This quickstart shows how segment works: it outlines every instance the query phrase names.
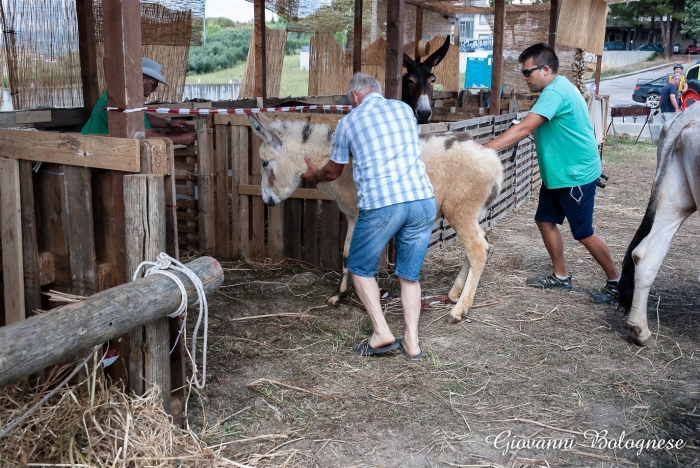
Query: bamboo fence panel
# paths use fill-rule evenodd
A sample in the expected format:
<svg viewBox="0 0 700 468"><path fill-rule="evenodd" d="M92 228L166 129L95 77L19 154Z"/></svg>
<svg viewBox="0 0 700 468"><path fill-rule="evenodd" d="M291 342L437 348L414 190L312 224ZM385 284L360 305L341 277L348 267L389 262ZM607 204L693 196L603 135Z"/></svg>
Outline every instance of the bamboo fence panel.
<svg viewBox="0 0 700 468"><path fill-rule="evenodd" d="M266 28L265 34L267 66L266 69L267 93L267 97L278 97L280 88L287 37L287 32L284 30L272 29ZM255 97L255 76L254 37L251 37L251 41L248 53L245 70L240 89L240 97Z"/></svg>

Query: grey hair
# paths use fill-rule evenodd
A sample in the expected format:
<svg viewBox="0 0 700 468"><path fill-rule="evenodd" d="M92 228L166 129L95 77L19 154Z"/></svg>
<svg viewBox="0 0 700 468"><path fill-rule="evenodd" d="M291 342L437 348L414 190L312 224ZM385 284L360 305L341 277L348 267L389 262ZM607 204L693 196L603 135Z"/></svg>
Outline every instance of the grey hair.
<svg viewBox="0 0 700 468"><path fill-rule="evenodd" d="M681 77L681 74L675 73L674 75L673 73L672 79L679 79L680 81Z"/></svg>
<svg viewBox="0 0 700 468"><path fill-rule="evenodd" d="M381 93L381 86L379 82L373 77L367 74L360 73L358 72L353 75L348 84L347 89L347 96L350 97L351 92L360 93L366 90L376 91Z"/></svg>

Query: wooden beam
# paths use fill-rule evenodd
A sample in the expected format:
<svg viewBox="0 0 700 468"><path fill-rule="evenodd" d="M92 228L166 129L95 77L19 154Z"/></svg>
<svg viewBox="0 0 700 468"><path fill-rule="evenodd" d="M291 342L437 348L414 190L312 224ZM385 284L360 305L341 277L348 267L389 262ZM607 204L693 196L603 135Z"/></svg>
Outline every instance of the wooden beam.
<svg viewBox="0 0 700 468"><path fill-rule="evenodd" d="M153 275L146 278L119 286L94 295L84 301L58 308L47 314L38 315L14 324L0 328L0 388L51 365L72 360L77 352L115 338L129 331L164 317L178 309L181 299L178 287L171 279L161 275ZM205 293L209 296L218 289L223 282L223 271L220 264L212 257L201 257L185 265L203 281ZM189 304L193 305L197 297L194 286L183 273L172 272L183 281L187 291Z"/></svg>
<svg viewBox="0 0 700 468"><path fill-rule="evenodd" d="M598 55L597 58L596 62L595 79L596 95L600 94L600 81L601 77L602 61L602 55Z"/></svg>
<svg viewBox="0 0 700 468"><path fill-rule="evenodd" d="M0 158L0 216L2 216L2 229L1 234L5 321L6 325L26 320L25 307L24 273L21 208L21 196L19 161L16 159ZM9 345L8 341L2 341L3 346Z"/></svg>
<svg viewBox="0 0 700 468"><path fill-rule="evenodd" d="M505 0L495 0L494 27L494 35L492 73L491 85L490 110L490 115L500 115L500 100L502 79L503 49L505 14Z"/></svg>
<svg viewBox="0 0 700 468"><path fill-rule="evenodd" d="M554 49L556 46L558 20L559 0L550 0L550 19L549 24L548 45Z"/></svg>
<svg viewBox="0 0 700 468"><path fill-rule="evenodd" d="M385 89L384 96L388 99L401 99L402 86L403 45L405 10L405 0L396 0L391 2L387 2L386 57L385 80Z"/></svg>
<svg viewBox="0 0 700 468"><path fill-rule="evenodd" d="M414 44L414 58L417 62L420 58L419 49L420 42L422 39L423 12L423 7L417 7L416 10L415 31Z"/></svg>
<svg viewBox="0 0 700 468"><path fill-rule="evenodd" d="M105 73L108 95L108 106L125 108L142 107L144 102L144 91L143 86L141 32L140 5L138 0L104 1L102 5L103 17L105 63ZM126 113L110 112L108 117L109 121L110 136L125 138L145 138L144 121L142 113Z"/></svg>
<svg viewBox="0 0 700 468"><path fill-rule="evenodd" d="M97 68L97 52L95 36L95 21L93 9L93 0L76 0L76 9L78 28L81 74L83 87L84 119L88 119L99 97L99 86Z"/></svg>
<svg viewBox="0 0 700 468"><path fill-rule="evenodd" d="M416 7L420 7L427 11L429 11L440 14L447 18L456 17L453 13L446 11L434 6L429 4L423 0L404 0L406 4L411 5Z"/></svg>
<svg viewBox="0 0 700 468"><path fill-rule="evenodd" d="M213 120L212 116L198 116L196 123L197 142L199 173L199 184L198 201L199 219L200 249L205 250L215 249L216 240L216 230L214 182L215 165L214 162L214 147L213 145L215 136L209 132L213 127Z"/></svg>
<svg viewBox="0 0 700 468"><path fill-rule="evenodd" d="M255 64L255 97L264 99L267 97L266 64L266 59L265 16L266 12L265 7L265 0L254 0L254 30Z"/></svg>
<svg viewBox="0 0 700 468"><path fill-rule="evenodd" d="M357 73L361 72L362 56L362 16L363 0L355 0L354 19L354 33L353 40L354 38L353 53L353 73Z"/></svg>
<svg viewBox="0 0 700 468"><path fill-rule="evenodd" d="M140 168L140 150L138 141L120 138L93 136L86 136L78 134L66 133L38 132L18 130L0 129L0 157L16 158L33 161L62 164L85 167L133 172L138 172Z"/></svg>

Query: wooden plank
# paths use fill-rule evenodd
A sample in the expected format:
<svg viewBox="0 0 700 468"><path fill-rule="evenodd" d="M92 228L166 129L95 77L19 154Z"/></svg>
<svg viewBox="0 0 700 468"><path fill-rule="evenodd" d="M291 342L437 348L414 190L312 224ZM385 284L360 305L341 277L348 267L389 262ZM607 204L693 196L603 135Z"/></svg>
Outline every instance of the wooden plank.
<svg viewBox="0 0 700 468"><path fill-rule="evenodd" d="M72 127L82 125L87 121L84 114L84 107L77 107L75 108L67 108L51 109L51 119L48 123L43 121L34 123L33 127L38 129L62 127Z"/></svg>
<svg viewBox="0 0 700 468"><path fill-rule="evenodd" d="M71 166L64 166L64 178L66 225L66 232L72 277L72 294L87 296L97 293L97 267L94 236L92 206L91 172L86 168Z"/></svg>
<svg viewBox="0 0 700 468"><path fill-rule="evenodd" d="M402 83L403 48L404 28L405 6L404 0L396 0L391 2L386 3L387 14L386 43L385 90L384 96L389 99L401 99Z"/></svg>
<svg viewBox="0 0 700 468"><path fill-rule="evenodd" d="M341 213L336 203L329 201L322 201L321 228L320 259L321 266L329 268L337 269L341 267L339 251L339 225Z"/></svg>
<svg viewBox="0 0 700 468"><path fill-rule="evenodd" d="M307 199L304 203L304 217L303 221L304 231L304 243L302 260L312 264L316 265L318 261L317 222L318 201L314 199Z"/></svg>
<svg viewBox="0 0 700 468"><path fill-rule="evenodd" d="M140 168L140 150L138 141L126 139L95 136L85 136L78 134L43 132L31 132L19 130L0 129L0 157L5 157L85 167L108 169L130 172L138 172Z"/></svg>
<svg viewBox="0 0 700 468"><path fill-rule="evenodd" d="M231 127L227 125L215 125L216 140L215 163L215 181L216 219L215 246L214 255L220 258L230 258L228 234L229 218L229 192L227 184L228 180L230 145L229 140Z"/></svg>
<svg viewBox="0 0 700 468"><path fill-rule="evenodd" d="M167 175L171 173L168 158L168 143L172 144L170 140L165 138L161 139L153 138L152 139L140 140L140 172L144 174L154 174Z"/></svg>
<svg viewBox="0 0 700 468"><path fill-rule="evenodd" d="M0 127L5 127L19 125L26 125L38 122L51 122L52 118L51 110L28 110L26 111L12 111L0 113Z"/></svg>
<svg viewBox="0 0 700 468"><path fill-rule="evenodd" d="M155 261L159 253L165 251L166 241L164 207L165 201L163 175L134 175L124 177L124 193L126 210L125 217L126 227L129 233L127 237L127 277L132 278L139 264L144 261ZM170 411L170 397L171 387L169 354L170 344L170 332L169 319L164 316L130 332L129 373L129 388L138 395L143 395L151 384L157 384L161 390L161 396L166 412Z"/></svg>
<svg viewBox="0 0 700 468"><path fill-rule="evenodd" d="M505 12L505 0L495 0L493 36L493 60L492 64L491 93L490 109L489 113L492 115L500 115L500 107L501 87L503 75L503 44L504 34Z"/></svg>
<svg viewBox="0 0 700 468"><path fill-rule="evenodd" d="M48 366L66 361L72 361L78 352L117 337L128 331L173 313L180 306L181 298L177 285L170 279L161 275L152 275L147 278L116 287L93 296L84 301L64 306L45 314L0 328L0 388ZM201 279L208 297L219 288L223 281L223 272L220 264L212 257L201 257L185 265ZM172 272L185 283L189 304L193 305L197 297L191 281L182 273Z"/></svg>
<svg viewBox="0 0 700 468"><path fill-rule="evenodd" d="M267 69L266 52L266 45L265 6L265 0L254 0L254 29L253 33L254 37L255 93L255 98L266 98L267 94L266 67Z"/></svg>
<svg viewBox="0 0 700 468"><path fill-rule="evenodd" d="M301 199L324 200L333 200L330 197L318 189L296 188L288 198L291 199ZM262 197L261 185L241 184L238 187L238 194L243 195L250 195Z"/></svg>
<svg viewBox="0 0 700 468"><path fill-rule="evenodd" d="M231 191L233 198L231 209L231 248L230 250L231 258L240 258L242 254L247 254L248 229L249 211L249 196L239 194L238 188L242 184L247 184L249 149L249 136L251 131L248 127L236 126L232 128L232 182Z"/></svg>
<svg viewBox="0 0 700 468"><path fill-rule="evenodd" d="M24 266L23 255L20 175L19 160L0 157L0 214L2 218L2 227L1 236L3 272L4 306L5 315L4 320L6 325L25 320L26 316L25 312L26 308L23 270ZM9 344L3 341L3 345Z"/></svg>
<svg viewBox="0 0 700 468"><path fill-rule="evenodd" d="M200 224L200 246L201 250L214 251L216 242L216 226L215 213L214 178L215 170L214 163L213 136L208 132L213 127L209 123L214 120L209 116L198 116L197 121L197 140L198 158L200 178L199 179L198 206L199 218L203 221Z"/></svg>
<svg viewBox="0 0 700 468"><path fill-rule="evenodd" d="M295 259L302 259L301 249L303 212L303 200L295 199L289 199L284 202L284 247L283 256Z"/></svg>
<svg viewBox="0 0 700 468"><path fill-rule="evenodd" d="M265 206L261 197L253 197L251 201L251 223L250 242L248 248L248 254L249 258L261 259L265 256ZM250 162L250 175L249 179L251 184L259 185L262 180L259 153L260 141L259 136L253 136L252 151Z"/></svg>
<svg viewBox="0 0 700 468"><path fill-rule="evenodd" d="M178 203L176 194L175 173L173 149L172 140L166 139L166 149L167 165L169 169L169 173L164 176L164 184L166 232L166 253L175 259L179 259L178 231L177 220L176 216Z"/></svg>
<svg viewBox="0 0 700 468"><path fill-rule="evenodd" d="M268 218L267 223L267 244L266 257L271 258L274 262L284 258L284 236L285 228L284 217L285 213L284 206L288 201L284 201L274 207L267 207Z"/></svg>
<svg viewBox="0 0 700 468"><path fill-rule="evenodd" d="M25 160L19 160L21 200L21 209L23 244L23 254L25 305L25 317L33 316L33 311L42 309L41 300L39 254L37 240L37 230L34 197L34 190L32 164Z"/></svg>

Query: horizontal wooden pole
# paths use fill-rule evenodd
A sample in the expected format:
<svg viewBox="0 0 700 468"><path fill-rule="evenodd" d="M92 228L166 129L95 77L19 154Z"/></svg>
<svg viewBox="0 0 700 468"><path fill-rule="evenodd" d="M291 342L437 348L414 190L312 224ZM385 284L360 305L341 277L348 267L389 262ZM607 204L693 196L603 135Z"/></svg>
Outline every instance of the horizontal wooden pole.
<svg viewBox="0 0 700 468"><path fill-rule="evenodd" d="M178 287L172 280L162 275L151 276L97 293L83 302L67 305L37 316L0 328L0 388L49 366L73 359L78 352L118 337L132 330L173 313L180 305L181 297ZM219 262L210 257L200 257L186 265L202 280L207 295L216 291L223 282L223 271ZM190 306L197 300L194 286L184 274L172 271L185 283Z"/></svg>
<svg viewBox="0 0 700 468"><path fill-rule="evenodd" d="M310 189L298 188L287 198L294 199L328 200L333 200L318 189ZM241 184L238 191L239 195L247 195L262 196L262 194L260 185L247 185Z"/></svg>
<svg viewBox="0 0 700 468"><path fill-rule="evenodd" d="M76 133L57 133L49 132L0 129L0 157L6 157L41 162L132 172L140 172L140 140L95 136L86 136Z"/></svg>
<svg viewBox="0 0 700 468"><path fill-rule="evenodd" d="M327 114L311 113L289 112L270 112L265 114L270 120L291 121L307 121L312 124L324 124L330 126L333 130L337 126L337 122L346 114ZM223 125L250 126L249 115L229 114L215 114L214 119L215 125Z"/></svg>

